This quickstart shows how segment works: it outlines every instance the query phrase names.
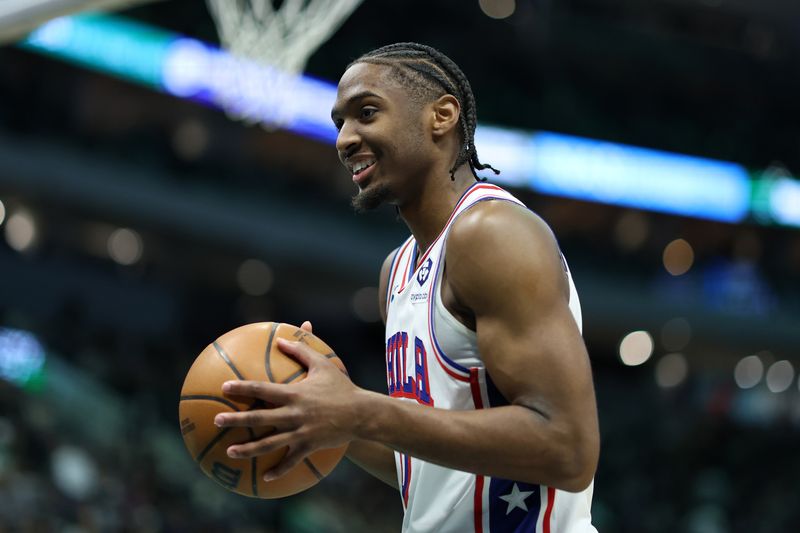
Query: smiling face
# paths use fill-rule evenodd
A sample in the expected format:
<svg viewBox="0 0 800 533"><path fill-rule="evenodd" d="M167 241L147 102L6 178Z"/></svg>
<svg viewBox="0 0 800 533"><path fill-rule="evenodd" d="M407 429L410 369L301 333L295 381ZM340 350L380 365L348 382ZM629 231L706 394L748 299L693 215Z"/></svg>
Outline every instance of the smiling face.
<svg viewBox="0 0 800 533"><path fill-rule="evenodd" d="M339 83L336 101L331 114L339 133L336 144L339 158L352 174L353 181L360 191L353 199L353 205L357 211L372 209L383 203L399 205L415 191L414 185L424 180L431 167L434 155L423 119L426 106L407 92L392 76L391 66L357 62L345 72Z"/></svg>

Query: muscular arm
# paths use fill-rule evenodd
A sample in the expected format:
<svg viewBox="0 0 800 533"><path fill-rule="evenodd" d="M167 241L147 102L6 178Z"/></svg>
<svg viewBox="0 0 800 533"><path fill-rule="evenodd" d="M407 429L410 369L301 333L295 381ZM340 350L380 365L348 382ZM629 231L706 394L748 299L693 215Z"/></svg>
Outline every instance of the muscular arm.
<svg viewBox="0 0 800 533"><path fill-rule="evenodd" d="M393 450L382 443L366 440L353 440L348 447L347 456L352 462L370 474L393 487L398 488L395 460ZM386 320L386 297L390 267L396 250L386 258L381 269L378 291L378 303L381 316L384 324Z"/></svg>
<svg viewBox="0 0 800 533"><path fill-rule="evenodd" d="M373 397L363 402L365 425L358 431L365 438L380 441L397 450L451 468L534 483L539 483L570 491L580 491L588 485L595 472L599 450L599 436L595 400L587 352L568 306L568 286L555 241L546 225L531 212L504 202L490 202L476 206L459 218L448 237L446 262L447 282L459 304L473 313L480 352L492 380L511 405L474 411L451 411L421 407L413 403Z"/></svg>
<svg viewBox="0 0 800 533"><path fill-rule="evenodd" d="M314 450L353 442L349 457L369 472L395 486L390 448L454 469L545 485L569 491L581 491L591 482L598 461L599 441L597 415L588 357L578 328L568 308L569 291L555 240L546 225L530 212L507 202L482 202L461 215L452 228L447 241L446 282L459 310L465 310L464 318L475 323L479 348L488 373L510 405L476 410L455 411L426 407L358 388L327 359L302 343L278 339L279 348L309 368L307 379L289 385L244 381L227 382L222 390L227 394L241 394L269 401L275 408L217 415L215 422L221 426L273 426L277 431L257 440L228 447L231 457L252 457L286 446L290 448L283 460L267 474L268 480L283 474ZM380 293L385 294L386 285L382 280Z"/></svg>

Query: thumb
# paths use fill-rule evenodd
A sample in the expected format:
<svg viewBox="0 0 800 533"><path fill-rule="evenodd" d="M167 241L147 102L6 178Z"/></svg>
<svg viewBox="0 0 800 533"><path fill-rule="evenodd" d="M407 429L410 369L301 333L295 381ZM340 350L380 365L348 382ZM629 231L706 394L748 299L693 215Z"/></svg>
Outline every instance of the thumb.
<svg viewBox="0 0 800 533"><path fill-rule="evenodd" d="M300 327L300 329L309 333L313 333L313 327L310 321L304 321Z"/></svg>
<svg viewBox="0 0 800 533"><path fill-rule="evenodd" d="M303 342L292 341L282 338L278 338L277 343L280 350L291 357L310 370L315 367L321 362L326 361L325 357Z"/></svg>

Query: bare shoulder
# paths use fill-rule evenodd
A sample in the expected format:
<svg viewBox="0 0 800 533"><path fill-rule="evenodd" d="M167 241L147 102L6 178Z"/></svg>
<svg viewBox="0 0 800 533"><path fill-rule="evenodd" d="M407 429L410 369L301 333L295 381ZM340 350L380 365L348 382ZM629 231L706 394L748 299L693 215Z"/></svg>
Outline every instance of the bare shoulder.
<svg viewBox="0 0 800 533"><path fill-rule="evenodd" d="M449 281L466 292L470 286L479 289L489 283L494 286L498 283L551 283L568 295L568 288L559 249L554 234L544 220L528 209L512 202L495 200L480 202L461 214L454 223L448 235L446 257Z"/></svg>
<svg viewBox="0 0 800 533"><path fill-rule="evenodd" d="M447 279L459 303L477 312L482 305L501 305L504 298L525 295L530 300L548 291L550 298L562 296L569 300L569 288L557 242L549 226L537 215L528 209L512 202L494 200L481 202L473 206L458 217L451 228L447 238Z"/></svg>
<svg viewBox="0 0 800 533"><path fill-rule="evenodd" d="M544 220L532 211L521 205L506 200L490 200L478 202L460 215L453 224L448 237L448 242L456 242L483 238L490 241L496 241L499 235L510 235L527 237L532 245L543 245L551 248L555 247L555 238L551 230Z"/></svg>

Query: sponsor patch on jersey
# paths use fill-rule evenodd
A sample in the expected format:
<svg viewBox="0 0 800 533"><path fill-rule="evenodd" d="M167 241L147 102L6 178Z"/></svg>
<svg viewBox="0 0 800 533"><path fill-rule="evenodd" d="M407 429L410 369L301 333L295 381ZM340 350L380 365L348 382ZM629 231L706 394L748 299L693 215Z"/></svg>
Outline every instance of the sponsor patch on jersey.
<svg viewBox="0 0 800 533"><path fill-rule="evenodd" d="M417 304L427 302L428 296L427 290L422 292L415 293L411 292L410 299L411 304Z"/></svg>
<svg viewBox="0 0 800 533"><path fill-rule="evenodd" d="M420 267L417 276L417 280L420 286L425 284L429 277L432 265L432 259L428 258L424 264Z"/></svg>

